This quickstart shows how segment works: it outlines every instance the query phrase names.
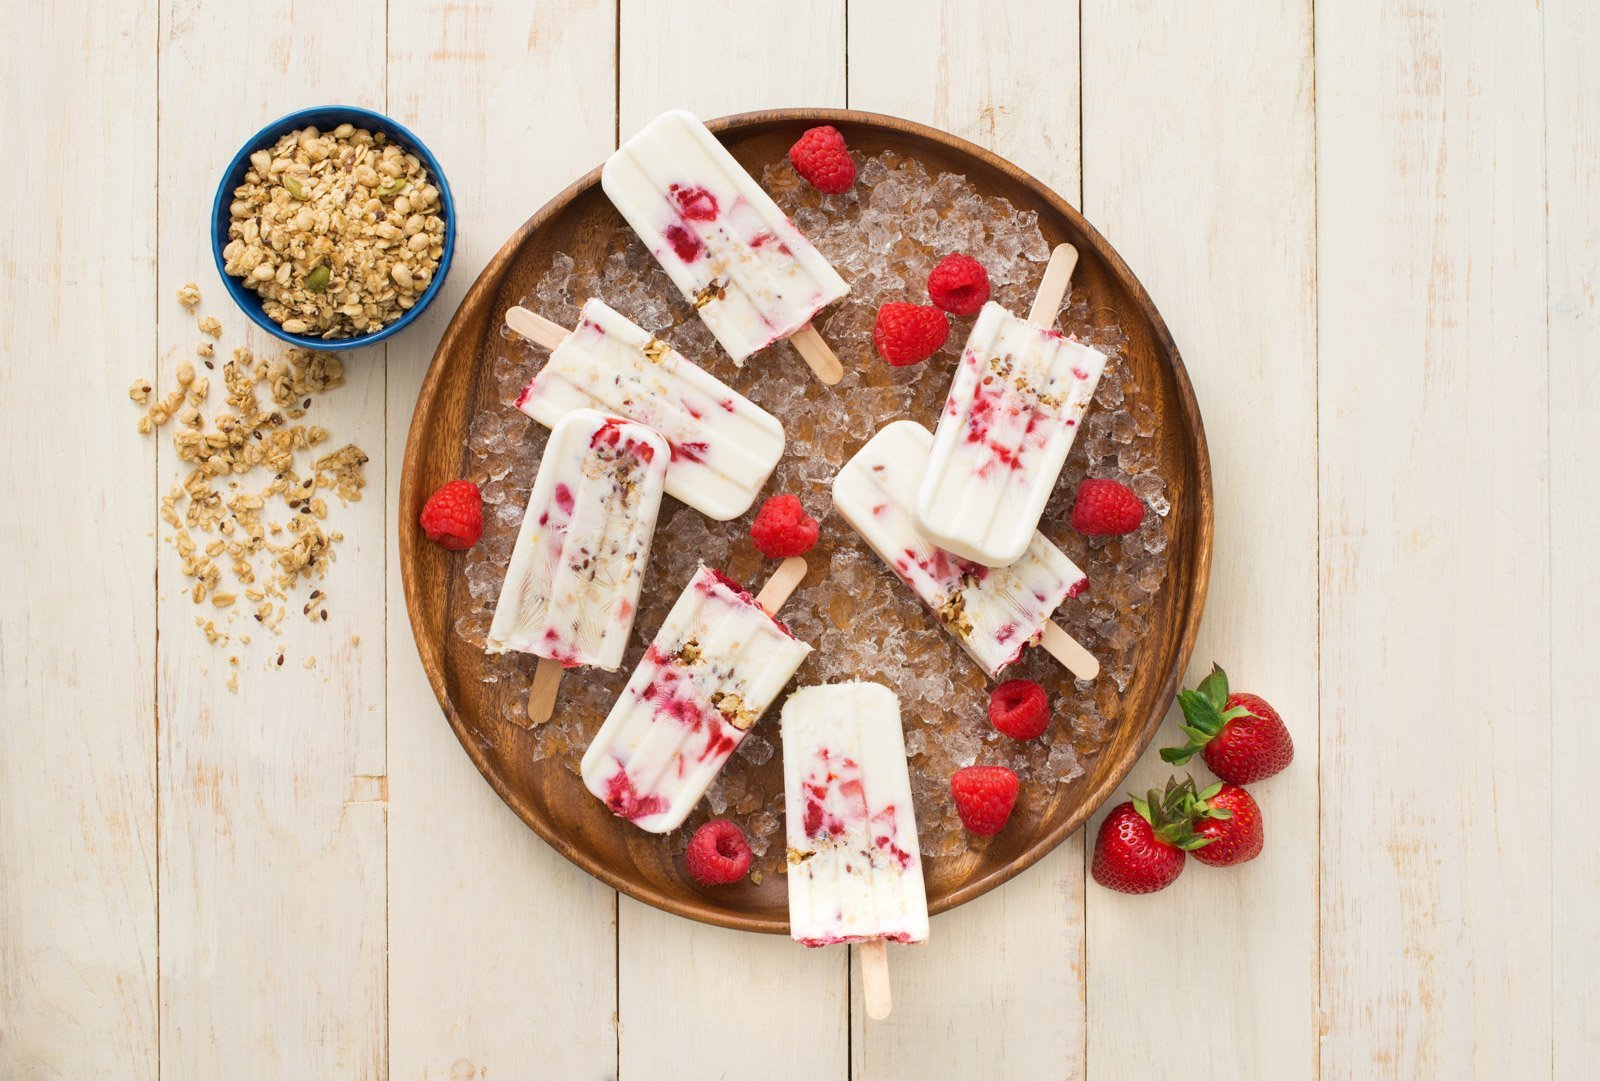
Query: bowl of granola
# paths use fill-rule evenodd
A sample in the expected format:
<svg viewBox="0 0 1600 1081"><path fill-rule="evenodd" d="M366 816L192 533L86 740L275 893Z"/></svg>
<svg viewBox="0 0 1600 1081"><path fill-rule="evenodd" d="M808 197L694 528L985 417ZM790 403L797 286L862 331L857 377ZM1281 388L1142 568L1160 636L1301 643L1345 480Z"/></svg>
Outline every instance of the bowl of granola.
<svg viewBox="0 0 1600 1081"><path fill-rule="evenodd" d="M449 185L435 157L409 130L382 114L350 106L325 106L292 112L261 129L234 156L217 187L212 216L212 245L215 264L231 297L257 325L280 339L313 350L346 350L383 341L413 322L439 293L452 260L456 218Z"/></svg>

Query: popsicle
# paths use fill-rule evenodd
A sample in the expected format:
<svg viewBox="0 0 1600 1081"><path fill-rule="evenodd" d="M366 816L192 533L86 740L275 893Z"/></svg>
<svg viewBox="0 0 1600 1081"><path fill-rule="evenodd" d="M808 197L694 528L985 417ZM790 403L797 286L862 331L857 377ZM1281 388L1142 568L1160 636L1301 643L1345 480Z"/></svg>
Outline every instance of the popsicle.
<svg viewBox="0 0 1600 1081"><path fill-rule="evenodd" d="M555 425L538 469L490 627L485 648L492 653L519 651L540 657L528 706L529 720L537 724L550 716L563 667L587 666L613 670L619 667L634 618L666 476L670 450L662 436L644 426L590 409L576 409Z"/></svg>
<svg viewBox="0 0 1600 1081"><path fill-rule="evenodd" d="M753 352L781 338L789 338L822 381L832 385L843 373L838 360L809 323L818 310L848 293L848 285L762 189L695 116L679 109L658 116L614 152L602 169L602 188L738 365Z"/></svg>
<svg viewBox="0 0 1600 1081"><path fill-rule="evenodd" d="M582 759L580 772L587 788L615 814L652 833L667 833L682 823L739 744L810 652L774 615L807 572L805 560L795 557L785 560L756 598L719 571L702 564L672 609Z"/></svg>
<svg viewBox="0 0 1600 1081"><path fill-rule="evenodd" d="M931 455L915 501L915 518L918 531L941 548L986 566L1003 567L1021 558L1028 549L1105 366L1105 355L1054 330L1055 319L1078 256L1071 244L1056 246L1027 322L991 301L980 312L962 353L935 435Z"/></svg>
<svg viewBox="0 0 1600 1081"><path fill-rule="evenodd" d="M785 794L790 931L793 938L809 947L840 943L862 943L863 988L870 1016L881 1020L890 1010L884 942L923 943L928 937L928 914L898 700L890 689L868 681L802 688L787 698L781 716Z"/></svg>
<svg viewBox="0 0 1600 1081"><path fill-rule="evenodd" d="M1050 619L1063 600L1081 594L1088 586L1087 576L1037 530L1021 558L1005 568L989 568L941 549L918 533L911 510L934 437L915 421L896 421L884 427L841 468L832 485L834 506L851 526L898 575L993 680L1019 659L1027 646L1038 643L1082 679L1096 678L1100 666L1093 656Z"/></svg>
<svg viewBox="0 0 1600 1081"><path fill-rule="evenodd" d="M599 300L591 299L583 308L576 328L572 332L526 309L514 306L505 313L506 324L523 337L553 350L548 361L521 392L516 408L549 427L572 409L595 407L651 427L666 439L671 449L665 492L717 521L733 520L749 508L784 452L785 438L780 421Z"/></svg>

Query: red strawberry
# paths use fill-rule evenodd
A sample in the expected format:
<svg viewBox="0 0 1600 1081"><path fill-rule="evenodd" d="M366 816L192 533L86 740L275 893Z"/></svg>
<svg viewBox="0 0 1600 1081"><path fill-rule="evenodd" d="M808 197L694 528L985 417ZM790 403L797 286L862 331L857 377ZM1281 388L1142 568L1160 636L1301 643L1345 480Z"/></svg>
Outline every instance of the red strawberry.
<svg viewBox="0 0 1600 1081"><path fill-rule="evenodd" d="M1010 769L999 766L975 766L958 769L951 779L952 795L960 818L968 831L979 836L993 835L1004 827L1015 804L1020 786L1018 778Z"/></svg>
<svg viewBox="0 0 1600 1081"><path fill-rule="evenodd" d="M1186 722L1180 726L1188 738L1187 745L1162 749L1161 756L1167 762L1181 765L1201 750L1206 764L1220 779L1236 784L1251 784L1275 775L1293 761L1293 740L1276 711L1256 694L1230 693L1226 673L1217 665L1196 690L1181 691L1178 697Z"/></svg>
<svg viewBox="0 0 1600 1081"><path fill-rule="evenodd" d="M1245 789L1235 784L1220 782L1199 793L1196 806L1197 819L1195 830L1199 836L1207 838L1209 843L1193 852L1196 859L1213 866L1231 866L1249 861L1259 855L1264 846L1264 828L1259 806Z"/></svg>
<svg viewBox="0 0 1600 1081"><path fill-rule="evenodd" d="M1146 799L1134 799L1115 806L1101 825L1096 839L1091 872L1094 879L1107 888L1134 895L1156 892L1173 883L1184 868L1186 853L1209 843L1193 831L1195 795L1192 779L1170 778L1164 792L1151 789Z"/></svg>

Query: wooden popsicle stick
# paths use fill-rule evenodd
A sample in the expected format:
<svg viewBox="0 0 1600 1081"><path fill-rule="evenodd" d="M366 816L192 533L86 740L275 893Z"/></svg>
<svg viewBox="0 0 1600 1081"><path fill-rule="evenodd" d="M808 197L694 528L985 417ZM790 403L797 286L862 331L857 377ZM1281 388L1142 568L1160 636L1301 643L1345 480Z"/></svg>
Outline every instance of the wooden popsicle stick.
<svg viewBox="0 0 1600 1081"><path fill-rule="evenodd" d="M1100 668L1098 660L1085 648L1054 622L1048 622L1044 628L1041 646L1078 678L1092 680L1098 676Z"/></svg>
<svg viewBox="0 0 1600 1081"><path fill-rule="evenodd" d="M552 715L564 672L562 662L540 657L527 701L526 712L530 727L544 723Z"/></svg>
<svg viewBox="0 0 1600 1081"><path fill-rule="evenodd" d="M857 954L861 963L863 999L868 1016L874 1020L882 1020L888 1017L892 1009L892 997L888 968L886 944L881 938L861 943Z"/></svg>
<svg viewBox="0 0 1600 1081"><path fill-rule="evenodd" d="M1069 292L1071 279L1078 260L1078 250L1071 244L1061 243L1053 249L1027 320L1034 325L1047 328L1054 326L1061 304Z"/></svg>
<svg viewBox="0 0 1600 1081"><path fill-rule="evenodd" d="M808 323L789 337L789 341L797 350L819 380L824 384L830 386L837 384L843 376L843 365L812 324Z"/></svg>
<svg viewBox="0 0 1600 1081"><path fill-rule="evenodd" d="M775 615L804 578L808 570L808 566L804 558L798 556L786 558L768 580L755 598L758 604L770 615Z"/></svg>
<svg viewBox="0 0 1600 1081"><path fill-rule="evenodd" d="M572 332L567 329L530 310L515 305L505 313L504 321L507 326L521 336L538 345L548 349L553 349Z"/></svg>

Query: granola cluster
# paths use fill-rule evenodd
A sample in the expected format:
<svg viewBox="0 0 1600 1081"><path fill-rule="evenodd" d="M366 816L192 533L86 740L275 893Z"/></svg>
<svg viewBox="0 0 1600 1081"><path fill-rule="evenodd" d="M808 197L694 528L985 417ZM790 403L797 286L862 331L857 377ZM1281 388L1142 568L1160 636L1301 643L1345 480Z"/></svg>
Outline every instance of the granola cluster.
<svg viewBox="0 0 1600 1081"><path fill-rule="evenodd" d="M442 255L445 230L440 193L417 156L388 141L386 135L343 124L326 134L311 126L285 135L273 147L252 153L250 167L230 206L229 242L224 249L225 270L262 296L265 313L290 333L331 339L351 337L378 330L415 305L432 281Z"/></svg>
<svg viewBox="0 0 1600 1081"><path fill-rule="evenodd" d="M328 492L347 502L361 499L367 455L353 444L329 451L330 432L318 425L302 423L316 396L343 384L343 366L336 356L292 348L283 358L262 359L240 347L222 367L225 402L208 424L201 411L209 399L210 380L186 360L176 370L177 389L158 399L149 380L135 380L129 398L148 408L137 424L145 434L175 419L179 425L172 438L174 452L189 470L161 499L160 516L172 531L165 539L177 549L193 602L227 610L244 601L255 621L273 629L286 617L289 590L303 580L323 577L344 534L326 527ZM311 619L327 620L324 593L314 588L301 612ZM196 619L212 644L229 639L211 620ZM179 291L180 302L192 312L200 297L192 282ZM242 478L258 468L271 475L264 487L246 486ZM274 517L268 510L280 508L287 514ZM214 362L206 358L204 368L214 370Z"/></svg>

